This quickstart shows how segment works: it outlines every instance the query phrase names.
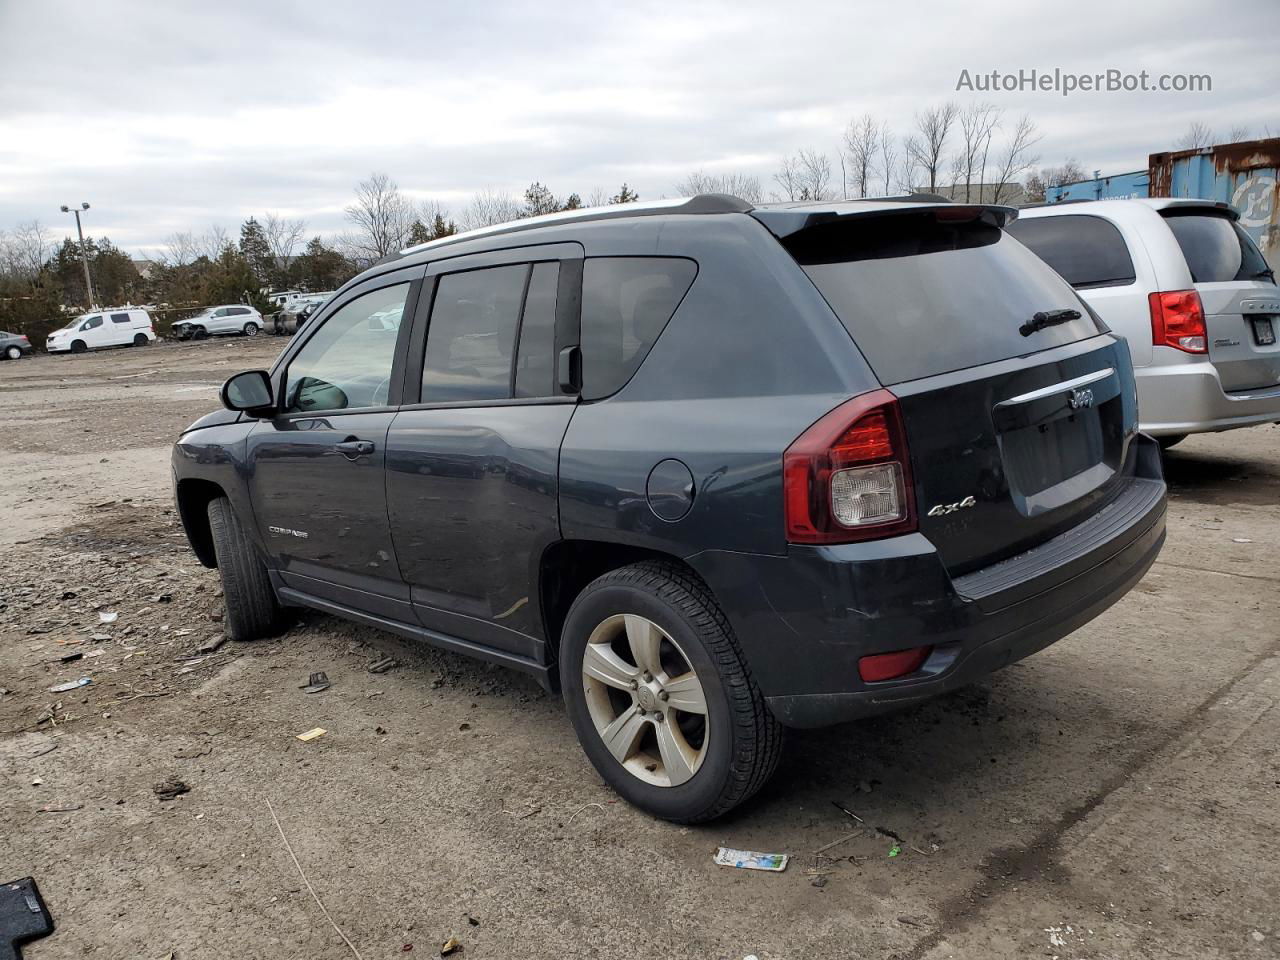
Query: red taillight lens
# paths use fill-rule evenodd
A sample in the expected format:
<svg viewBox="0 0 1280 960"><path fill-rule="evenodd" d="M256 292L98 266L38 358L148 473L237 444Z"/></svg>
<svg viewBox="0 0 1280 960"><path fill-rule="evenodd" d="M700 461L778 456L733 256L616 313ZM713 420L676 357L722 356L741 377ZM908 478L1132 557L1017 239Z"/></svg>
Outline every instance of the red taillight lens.
<svg viewBox="0 0 1280 960"><path fill-rule="evenodd" d="M1190 353L1207 353L1207 336L1204 311L1198 293L1194 290L1150 293L1149 298L1153 344L1172 347Z"/></svg>
<svg viewBox="0 0 1280 960"><path fill-rule="evenodd" d="M881 389L852 399L829 412L798 437L785 452L783 464L785 522L789 543L823 544L847 543L901 534L917 529L909 459L898 400L890 391Z"/></svg>
<svg viewBox="0 0 1280 960"><path fill-rule="evenodd" d="M918 670L932 652L933 646L924 646L906 650L863 657L859 659L859 675L864 682L876 682L905 676Z"/></svg>

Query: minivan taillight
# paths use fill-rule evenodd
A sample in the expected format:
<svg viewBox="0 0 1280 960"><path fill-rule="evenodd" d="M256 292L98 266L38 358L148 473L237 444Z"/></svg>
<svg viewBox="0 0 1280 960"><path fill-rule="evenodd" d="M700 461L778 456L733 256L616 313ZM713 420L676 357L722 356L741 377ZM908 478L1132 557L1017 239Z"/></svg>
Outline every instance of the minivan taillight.
<svg viewBox="0 0 1280 960"><path fill-rule="evenodd" d="M1159 346L1168 346L1190 353L1207 353L1207 336L1204 311L1198 292L1194 290L1169 292L1153 292L1149 297L1153 344Z"/></svg>
<svg viewBox="0 0 1280 960"><path fill-rule="evenodd" d="M823 416L789 446L783 460L786 537L792 543L819 544L847 543L902 534L917 529L909 458L898 399L887 390L881 389L850 399Z"/></svg>

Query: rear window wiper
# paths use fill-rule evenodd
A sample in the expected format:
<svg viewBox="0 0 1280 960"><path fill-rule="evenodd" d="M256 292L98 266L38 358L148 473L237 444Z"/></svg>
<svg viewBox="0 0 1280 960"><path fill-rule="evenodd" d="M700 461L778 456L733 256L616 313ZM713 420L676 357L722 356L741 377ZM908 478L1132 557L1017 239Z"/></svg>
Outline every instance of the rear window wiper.
<svg viewBox="0 0 1280 960"><path fill-rule="evenodd" d="M1047 327L1079 319L1083 316L1078 310L1070 308L1036 312L1032 318L1021 325L1018 331L1025 337Z"/></svg>

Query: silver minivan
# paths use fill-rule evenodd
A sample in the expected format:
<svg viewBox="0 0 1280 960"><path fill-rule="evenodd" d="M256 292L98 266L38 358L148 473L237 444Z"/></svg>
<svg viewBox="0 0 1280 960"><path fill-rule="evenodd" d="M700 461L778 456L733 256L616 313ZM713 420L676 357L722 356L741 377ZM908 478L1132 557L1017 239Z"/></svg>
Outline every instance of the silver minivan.
<svg viewBox="0 0 1280 960"><path fill-rule="evenodd" d="M1136 373L1141 428L1167 447L1192 434L1280 421L1280 290L1264 257L1238 223L1238 213L1225 204L1195 199L1148 198L1077 202L1024 209L1008 230L1058 271L1111 328L1128 340Z"/></svg>

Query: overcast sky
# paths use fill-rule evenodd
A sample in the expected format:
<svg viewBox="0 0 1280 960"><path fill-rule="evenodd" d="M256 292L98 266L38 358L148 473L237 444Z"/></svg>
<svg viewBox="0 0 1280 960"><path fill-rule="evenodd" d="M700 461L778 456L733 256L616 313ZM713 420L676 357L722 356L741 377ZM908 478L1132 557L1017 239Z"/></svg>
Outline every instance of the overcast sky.
<svg viewBox="0 0 1280 960"><path fill-rule="evenodd" d="M561 196L629 183L645 198L674 195L674 185L692 170L750 173L768 182L783 155L805 146L835 154L848 118L868 111L906 133L916 110L948 100L991 99L1012 117L1027 111L1044 134L1037 149L1046 165L1074 156L1089 171L1119 172L1144 167L1148 153L1166 149L1197 119L1223 134L1236 124L1280 134L1276 41L1280 12L1277 0L1238 0L1213 12L1205 0L1150 5L1083 0L1042 9L1023 0L858 5L848 0L700 3L328 2L280 3L0 0L0 229L36 217L61 234L74 226L58 205L89 201L86 227L137 254L160 246L174 230L204 231L213 222L234 230L245 217L270 210L307 220L310 233L339 233L355 182L383 170L415 197L436 198L459 212L474 191L489 188L519 193L535 178ZM957 93L960 72L1039 70L1208 73L1212 93Z"/></svg>

